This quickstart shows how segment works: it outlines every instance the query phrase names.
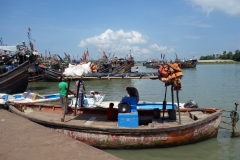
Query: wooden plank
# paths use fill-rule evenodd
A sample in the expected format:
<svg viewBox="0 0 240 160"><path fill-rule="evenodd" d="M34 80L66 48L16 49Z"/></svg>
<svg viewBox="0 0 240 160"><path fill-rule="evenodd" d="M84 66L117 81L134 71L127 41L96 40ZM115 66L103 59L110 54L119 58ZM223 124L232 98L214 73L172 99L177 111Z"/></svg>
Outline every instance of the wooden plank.
<svg viewBox="0 0 240 160"><path fill-rule="evenodd" d="M195 120L197 120L202 119L207 117L208 116L201 111L193 111L195 112L190 112L190 117Z"/></svg>

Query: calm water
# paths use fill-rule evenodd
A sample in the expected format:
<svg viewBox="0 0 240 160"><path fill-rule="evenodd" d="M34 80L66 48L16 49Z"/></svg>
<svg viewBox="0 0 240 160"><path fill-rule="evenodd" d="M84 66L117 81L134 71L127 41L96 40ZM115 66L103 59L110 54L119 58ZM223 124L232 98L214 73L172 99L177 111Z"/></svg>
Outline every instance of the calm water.
<svg viewBox="0 0 240 160"><path fill-rule="evenodd" d="M179 96L180 102L186 102L192 99L196 101L200 107L216 107L228 110L233 110L235 107L234 103L236 102L240 103L239 99L240 85L239 81L240 79L240 65L236 64L215 64L213 65L198 65L196 69L187 69L183 70L184 77L182 79L182 84L183 90L179 92ZM157 159L166 160L186 159L187 158L192 160L197 159L213 160L217 159L222 160L235 160L240 159L240 137L236 138L231 138L231 131L227 130L219 129L218 137L213 139L190 145L168 148L133 150L103 150L109 153L126 160L144 160L149 159L153 160ZM164 84L158 80L142 79L143 80L135 79L119 79L117 80L99 80L85 81L85 85L88 93L92 90L107 94L106 95L105 100L120 100L122 96L127 95L125 88L128 86L133 86L138 89L140 96L140 100L159 102L163 101L165 89ZM43 82L31 82L28 87L28 90L42 94L53 93L58 92L57 83ZM140 65L139 72L157 72L157 70L146 68ZM169 86L167 96L167 101L171 101L170 90ZM74 90L75 83L73 80L70 88ZM223 117L222 121L230 122L231 120ZM222 127L230 128L232 127L225 124L221 124ZM229 117L229 112L225 113L222 114ZM236 125L240 128L240 122ZM239 114L240 112L240 105L239 108Z"/></svg>

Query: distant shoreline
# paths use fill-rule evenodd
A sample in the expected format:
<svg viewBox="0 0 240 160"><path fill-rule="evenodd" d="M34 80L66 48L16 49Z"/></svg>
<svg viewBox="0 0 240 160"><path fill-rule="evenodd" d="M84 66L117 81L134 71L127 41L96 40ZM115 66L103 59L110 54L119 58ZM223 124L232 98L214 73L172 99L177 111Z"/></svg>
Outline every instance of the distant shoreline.
<svg viewBox="0 0 240 160"><path fill-rule="evenodd" d="M198 60L198 61L197 65L206 64L240 64L240 62L231 60ZM143 62L138 62L133 66L143 66Z"/></svg>
<svg viewBox="0 0 240 160"><path fill-rule="evenodd" d="M231 60L198 60L198 64L204 64L217 63L222 63L220 64L225 63L239 64L240 62L235 61Z"/></svg>

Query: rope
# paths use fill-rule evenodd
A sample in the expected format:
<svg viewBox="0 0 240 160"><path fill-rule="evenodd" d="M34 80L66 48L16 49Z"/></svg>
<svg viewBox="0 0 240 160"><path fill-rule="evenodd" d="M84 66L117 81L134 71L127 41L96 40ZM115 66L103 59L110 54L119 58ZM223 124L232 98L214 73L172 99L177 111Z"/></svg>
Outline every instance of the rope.
<svg viewBox="0 0 240 160"><path fill-rule="evenodd" d="M230 112L231 123L232 121L233 123L234 115L236 112L236 122L240 121L239 120L239 114L234 110Z"/></svg>

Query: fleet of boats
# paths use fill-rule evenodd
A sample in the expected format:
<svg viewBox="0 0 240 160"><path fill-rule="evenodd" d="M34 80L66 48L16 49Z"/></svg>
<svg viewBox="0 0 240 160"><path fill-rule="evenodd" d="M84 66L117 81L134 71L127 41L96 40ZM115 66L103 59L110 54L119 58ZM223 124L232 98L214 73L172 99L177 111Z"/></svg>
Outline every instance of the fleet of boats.
<svg viewBox="0 0 240 160"><path fill-rule="evenodd" d="M13 46L0 46L5 53L0 55L0 105L8 107L10 111L25 118L90 145L99 148L109 148L113 149L132 148L144 148L169 147L190 144L216 137L221 119L222 110L215 108L194 108L185 103L180 103L178 97L178 90L181 90L181 80L182 75L181 68L195 68L197 64L197 60L180 61L173 63L166 62L163 57L160 64L148 63L159 70L155 73L148 73L132 72L131 69L135 63L131 53L129 58L125 58L107 57L105 53L103 58L93 62L87 61L86 58L89 53L84 54L81 64L74 60L72 61L68 55L62 59L59 55L51 56L48 58L40 56L34 47L30 37L30 28L29 31L29 49L25 42L21 45ZM175 90L177 94L177 102L165 102L149 102L139 101L139 95L137 89L132 87L127 87L128 96L122 98L120 102L114 101L104 101L105 95L98 93L85 95L83 108L78 106L78 99L75 94L68 94L70 101L67 110L67 114L62 115L62 106L47 102L59 100L60 96L58 93L42 95L36 93L26 92L27 86L29 81L35 81L39 80L55 82L72 79L77 80L81 78L88 80L92 79L142 78L158 79L165 83L166 88L171 85L172 95ZM116 119L114 120L107 118L113 110L116 115ZM108 109L111 103L114 106L112 110Z"/></svg>

